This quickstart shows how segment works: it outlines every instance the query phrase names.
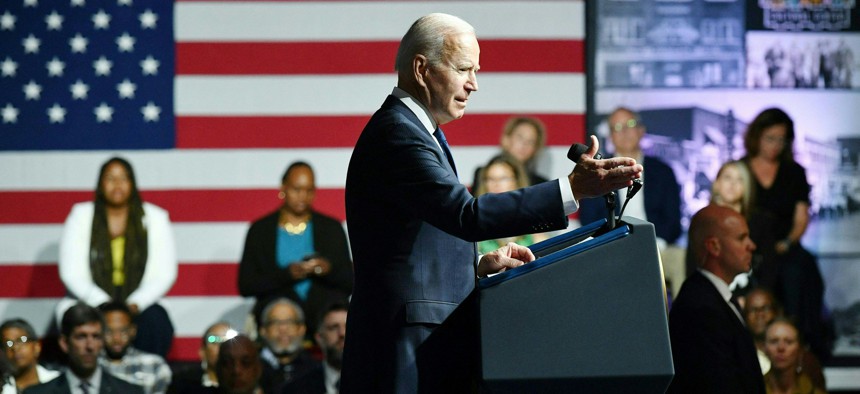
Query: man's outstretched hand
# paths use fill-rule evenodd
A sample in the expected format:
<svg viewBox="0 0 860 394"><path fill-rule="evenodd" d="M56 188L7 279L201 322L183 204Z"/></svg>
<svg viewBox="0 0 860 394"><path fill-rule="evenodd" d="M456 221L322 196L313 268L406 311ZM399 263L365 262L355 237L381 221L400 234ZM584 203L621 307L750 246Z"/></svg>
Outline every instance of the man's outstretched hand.
<svg viewBox="0 0 860 394"><path fill-rule="evenodd" d="M599 148L599 143L596 137L591 135L591 148L581 156L569 177L574 198L578 201L584 198L589 198L601 196L617 189L632 185L634 179L640 178L644 167L631 158L617 157L608 159L594 160Z"/></svg>

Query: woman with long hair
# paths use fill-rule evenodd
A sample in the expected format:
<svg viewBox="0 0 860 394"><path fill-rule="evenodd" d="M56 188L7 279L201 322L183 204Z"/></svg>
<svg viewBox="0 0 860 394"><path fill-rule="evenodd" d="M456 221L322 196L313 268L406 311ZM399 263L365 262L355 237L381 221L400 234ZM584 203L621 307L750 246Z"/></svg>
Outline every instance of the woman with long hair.
<svg viewBox="0 0 860 394"><path fill-rule="evenodd" d="M115 156L103 164L99 172L94 201L75 204L66 220L60 244L59 269L61 278L66 287L68 295L58 306L58 322L64 311L79 300L95 307L109 301L125 302L135 316L138 332L134 344L138 349L166 356L173 338L173 326L164 308L157 303L170 290L177 276L177 261L173 236L167 210L141 200L133 169L127 160Z"/></svg>
<svg viewBox="0 0 860 394"><path fill-rule="evenodd" d="M823 283L814 257L801 246L800 242L809 222L810 188L804 168L794 160L793 147L795 136L794 122L788 114L778 108L770 108L761 112L749 125L744 138L746 156L742 159L747 165L751 172L755 195L753 207L765 225L760 232L751 234L761 256L761 262L753 273L759 284L772 290L784 308L786 315L794 317L802 334L809 338L811 346L820 359L825 360L830 355L821 318L823 303Z"/></svg>

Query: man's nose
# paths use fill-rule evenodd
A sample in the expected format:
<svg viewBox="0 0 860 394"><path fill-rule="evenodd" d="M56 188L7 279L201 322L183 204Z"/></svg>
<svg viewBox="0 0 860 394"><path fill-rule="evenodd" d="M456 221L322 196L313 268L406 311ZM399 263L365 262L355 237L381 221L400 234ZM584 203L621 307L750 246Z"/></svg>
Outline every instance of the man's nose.
<svg viewBox="0 0 860 394"><path fill-rule="evenodd" d="M478 86L477 77L476 73L473 71L471 72L470 73L470 77L468 82L466 86L467 90L472 91L478 91Z"/></svg>

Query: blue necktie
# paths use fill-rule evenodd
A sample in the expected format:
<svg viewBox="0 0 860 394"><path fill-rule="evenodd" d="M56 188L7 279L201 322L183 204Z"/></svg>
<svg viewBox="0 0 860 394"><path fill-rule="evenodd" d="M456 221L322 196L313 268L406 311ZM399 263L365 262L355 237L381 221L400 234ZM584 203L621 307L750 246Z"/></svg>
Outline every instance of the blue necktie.
<svg viewBox="0 0 860 394"><path fill-rule="evenodd" d="M451 167L454 171L456 175L457 173L456 167L447 141L447 140L441 128L437 127L433 134L438 141L443 151L444 152Z"/></svg>

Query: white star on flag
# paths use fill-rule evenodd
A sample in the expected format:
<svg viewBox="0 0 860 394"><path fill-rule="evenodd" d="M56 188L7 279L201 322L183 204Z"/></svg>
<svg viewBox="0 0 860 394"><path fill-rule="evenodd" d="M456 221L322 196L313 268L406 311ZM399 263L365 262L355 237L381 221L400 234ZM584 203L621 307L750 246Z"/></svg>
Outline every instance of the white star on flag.
<svg viewBox="0 0 860 394"><path fill-rule="evenodd" d="M157 74L160 63L156 60L150 55L146 57L143 61L140 62L141 67L144 75L155 75Z"/></svg>
<svg viewBox="0 0 860 394"><path fill-rule="evenodd" d="M3 77L12 77L16 75L17 63L8 57L0 64L0 71Z"/></svg>
<svg viewBox="0 0 860 394"><path fill-rule="evenodd" d="M85 4L85 0L71 0L71 5L74 6L84 6Z"/></svg>
<svg viewBox="0 0 860 394"><path fill-rule="evenodd" d="M0 30L14 30L16 20L15 16L9 13L9 11L5 11L0 17Z"/></svg>
<svg viewBox="0 0 860 394"><path fill-rule="evenodd" d="M48 71L49 76L62 76L65 67L65 63L61 61L56 57L55 57L46 64Z"/></svg>
<svg viewBox="0 0 860 394"><path fill-rule="evenodd" d="M135 38L131 36L127 32L116 39L117 46L120 52L132 52L134 48Z"/></svg>
<svg viewBox="0 0 860 394"><path fill-rule="evenodd" d="M106 104L107 103L102 102L99 106L94 109L94 111L96 118L99 123L111 122L114 109Z"/></svg>
<svg viewBox="0 0 860 394"><path fill-rule="evenodd" d="M150 122L154 122L158 121L161 110L158 106L154 105L154 103L150 101L147 105L141 108L142 113L145 121Z"/></svg>
<svg viewBox="0 0 860 394"><path fill-rule="evenodd" d="M100 10L98 13L93 15L92 20L96 29L106 29L109 27L110 19L111 19L110 15L104 12L104 10Z"/></svg>
<svg viewBox="0 0 860 394"><path fill-rule="evenodd" d="M36 7L38 4L38 0L24 0L24 5L27 7Z"/></svg>
<svg viewBox="0 0 860 394"><path fill-rule="evenodd" d="M141 23L141 29L153 29L156 27L156 23L158 18L157 14L153 13L151 10L147 9L145 12L139 15L139 19Z"/></svg>
<svg viewBox="0 0 860 394"><path fill-rule="evenodd" d="M86 52L86 49L88 44L88 40L79 33L69 40L69 44L73 53L82 53Z"/></svg>
<svg viewBox="0 0 860 394"><path fill-rule="evenodd" d="M32 34L31 34L23 40L22 43L25 49L25 53L38 53L41 41Z"/></svg>
<svg viewBox="0 0 860 394"><path fill-rule="evenodd" d="M31 80L28 84L24 85L23 89L27 100L39 100L41 95L42 87L35 82L36 81Z"/></svg>
<svg viewBox="0 0 860 394"><path fill-rule="evenodd" d="M89 89L88 85L84 84L79 78L74 84L70 85L70 90L72 94L73 99L86 99Z"/></svg>
<svg viewBox="0 0 860 394"><path fill-rule="evenodd" d="M64 18L55 11L52 12L52 13L45 17L45 21L47 25L47 30L61 30L63 21Z"/></svg>
<svg viewBox="0 0 860 394"><path fill-rule="evenodd" d="M59 104L55 103L55 104L47 110L51 123L63 123L65 116L67 112L65 108L61 107Z"/></svg>
<svg viewBox="0 0 860 394"><path fill-rule="evenodd" d="M96 75L106 76L109 75L112 67L112 62L107 59L103 56L102 56L93 63Z"/></svg>
<svg viewBox="0 0 860 394"><path fill-rule="evenodd" d="M12 104L7 103L5 107L2 110L3 123L16 123L19 110L11 105Z"/></svg>
<svg viewBox="0 0 860 394"><path fill-rule="evenodd" d="M136 89L136 85L132 83L127 79L126 79L116 86L118 91L120 99L133 98Z"/></svg>

